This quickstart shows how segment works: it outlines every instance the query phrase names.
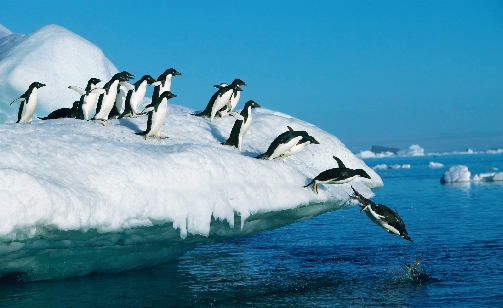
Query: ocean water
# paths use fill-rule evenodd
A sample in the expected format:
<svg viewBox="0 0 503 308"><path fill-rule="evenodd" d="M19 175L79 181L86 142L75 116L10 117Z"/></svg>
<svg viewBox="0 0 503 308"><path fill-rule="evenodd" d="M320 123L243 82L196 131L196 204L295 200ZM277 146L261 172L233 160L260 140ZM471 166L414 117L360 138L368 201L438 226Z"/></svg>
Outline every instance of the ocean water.
<svg viewBox="0 0 503 308"><path fill-rule="evenodd" d="M230 241L201 245L176 261L151 268L114 274L98 274L61 280L20 283L3 282L0 286L0 307L200 307L205 306L228 307L349 307L353 306L420 307L498 307L503 305L503 182L442 185L439 180L448 167L459 164L466 165L473 174L487 172L488 167L496 167L503 172L503 155L449 155L434 157L409 157L365 160L370 167L379 164L410 164L412 168L378 170L385 183L384 188L377 190L373 201L396 209L405 222L408 231L414 242L409 242L395 235L389 234L372 222L356 207L336 211L271 231ZM431 279L421 282L412 281L408 276L403 262L411 263L423 253L421 266ZM430 161L443 163L446 167L439 169L427 168Z"/></svg>

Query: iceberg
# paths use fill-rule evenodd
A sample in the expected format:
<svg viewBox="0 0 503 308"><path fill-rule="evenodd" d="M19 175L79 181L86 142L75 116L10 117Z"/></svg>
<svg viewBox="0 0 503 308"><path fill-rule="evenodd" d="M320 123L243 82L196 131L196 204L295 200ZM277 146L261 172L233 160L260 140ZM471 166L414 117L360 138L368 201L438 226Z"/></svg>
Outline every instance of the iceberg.
<svg viewBox="0 0 503 308"><path fill-rule="evenodd" d="M16 121L17 109L18 105L8 105L15 99L25 92L30 84L36 80L48 85L38 92L38 105L34 116L44 116L57 109L64 107L70 108L73 102L80 98L78 94L68 89L67 86L76 86L85 87L89 78L96 77L106 82L118 71L115 67L105 56L100 48L74 33L57 25L48 25L26 35L13 34L4 27L0 28L0 123Z"/></svg>
<svg viewBox="0 0 503 308"><path fill-rule="evenodd" d="M428 166L430 168L443 168L444 166L443 164L435 162L430 162Z"/></svg>
<svg viewBox="0 0 503 308"><path fill-rule="evenodd" d="M495 173L494 172L492 173L485 173L477 174L473 176L472 181L477 182L488 182L503 181L503 172L499 172Z"/></svg>
<svg viewBox="0 0 503 308"><path fill-rule="evenodd" d="M454 165L456 166L452 166L446 171L445 171L440 181L442 183L453 183L466 182L470 182L470 180L471 172L469 171L467 166L461 165Z"/></svg>
<svg viewBox="0 0 503 308"><path fill-rule="evenodd" d="M424 149L419 146L420 145L414 144L416 145L412 145L406 150L402 150L398 151L398 155L401 156L424 156Z"/></svg>

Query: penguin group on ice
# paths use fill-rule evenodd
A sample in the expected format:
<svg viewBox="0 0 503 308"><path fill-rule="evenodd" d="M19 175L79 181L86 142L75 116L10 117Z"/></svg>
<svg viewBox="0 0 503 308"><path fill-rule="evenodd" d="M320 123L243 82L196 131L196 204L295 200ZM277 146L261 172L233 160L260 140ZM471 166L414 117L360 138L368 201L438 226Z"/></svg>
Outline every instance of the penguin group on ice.
<svg viewBox="0 0 503 308"><path fill-rule="evenodd" d="M145 138L152 137L163 139L168 138L159 133L166 117L169 100L178 96L170 92L172 77L182 74L173 68L169 68L155 80L149 75L145 75L133 84L128 83L135 76L126 71L115 74L101 89L97 85L101 80L97 78L90 78L85 89L75 86L67 87L81 95L80 99L74 102L72 108L61 108L40 119L45 120L61 118L70 118L99 121L104 125L111 118L135 117L147 114L147 130L135 133ZM236 119L233 126L229 137L222 145L234 147L241 151L244 136L251 126L252 118L252 109L262 107L252 100L246 102L240 113L233 111L240 98L241 87L247 84L240 79L235 79L229 84L223 83L214 86L217 90L211 97L205 109L192 115L199 117L207 118L211 123L218 117L232 116ZM272 141L266 152L254 158L266 160L273 160L277 158L283 160L302 151L310 144L320 144L316 139L305 131L297 131L287 125L287 131L282 133ZM381 204L376 204L363 196L351 186L353 193L349 198L359 202L362 208L360 212L364 211L370 219L389 233L398 235L407 240L412 241L405 228L405 224L397 212ZM369 175L362 169L353 169L346 167L339 157L333 156L339 167L323 171L311 180L304 188L311 186L316 193L320 184L340 184L347 183L358 177L370 179ZM45 85L39 82L33 82L22 96L12 102L20 102L17 123L26 123L31 121L37 104L37 90ZM143 111L139 112L139 107L145 96L147 85L154 86L152 102L144 107ZM90 116L96 106L96 114L91 118Z"/></svg>

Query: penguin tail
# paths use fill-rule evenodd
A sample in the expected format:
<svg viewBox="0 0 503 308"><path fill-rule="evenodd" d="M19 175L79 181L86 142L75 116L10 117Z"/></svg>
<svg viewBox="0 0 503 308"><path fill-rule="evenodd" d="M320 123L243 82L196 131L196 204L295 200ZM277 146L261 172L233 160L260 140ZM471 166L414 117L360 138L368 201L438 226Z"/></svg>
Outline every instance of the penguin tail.
<svg viewBox="0 0 503 308"><path fill-rule="evenodd" d="M41 117L43 118L39 117L37 118L41 120L47 120L51 118L48 117Z"/></svg>
<svg viewBox="0 0 503 308"><path fill-rule="evenodd" d="M138 132L134 133L137 135L144 136L146 135L146 131L140 131L142 132Z"/></svg>
<svg viewBox="0 0 503 308"><path fill-rule="evenodd" d="M265 154L267 153L262 153L264 154L261 154L255 157L257 159L266 159L269 157Z"/></svg>

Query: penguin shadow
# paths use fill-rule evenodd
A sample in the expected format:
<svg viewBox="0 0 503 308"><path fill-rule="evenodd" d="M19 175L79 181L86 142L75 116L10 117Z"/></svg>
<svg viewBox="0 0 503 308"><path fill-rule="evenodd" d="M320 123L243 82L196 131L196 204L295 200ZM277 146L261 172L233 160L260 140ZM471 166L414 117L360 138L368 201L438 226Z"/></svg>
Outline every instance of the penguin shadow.
<svg viewBox="0 0 503 308"><path fill-rule="evenodd" d="M224 142L228 139L226 137L222 135L222 134L216 125L209 123L208 123L210 131L210 134L220 143Z"/></svg>
<svg viewBox="0 0 503 308"><path fill-rule="evenodd" d="M120 125L123 126L124 126L132 130L136 133L136 132L140 132L143 131L138 125L129 119L123 118L122 119L118 119Z"/></svg>

